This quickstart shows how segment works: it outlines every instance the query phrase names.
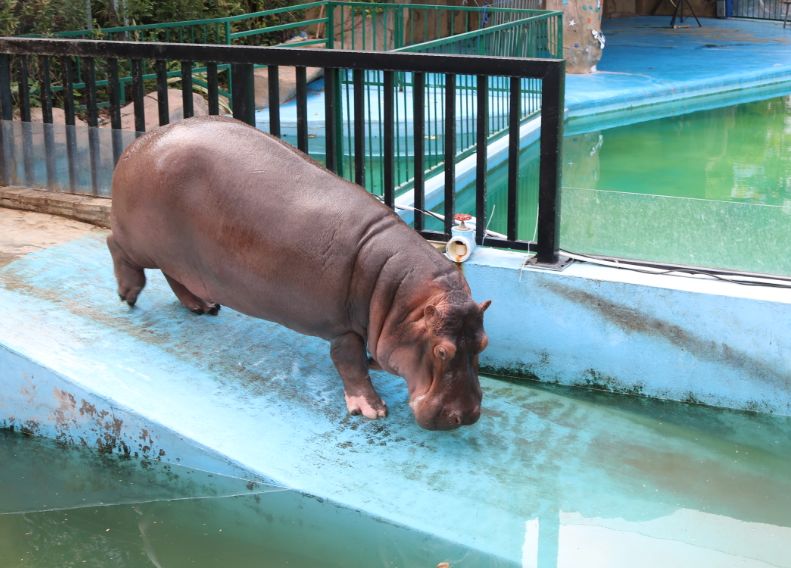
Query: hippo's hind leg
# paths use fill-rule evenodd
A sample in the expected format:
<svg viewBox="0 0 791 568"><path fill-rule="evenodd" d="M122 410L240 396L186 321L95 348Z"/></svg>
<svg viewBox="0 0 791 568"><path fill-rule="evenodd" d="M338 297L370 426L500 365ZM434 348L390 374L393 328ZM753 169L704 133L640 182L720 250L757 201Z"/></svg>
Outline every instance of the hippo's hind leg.
<svg viewBox="0 0 791 568"><path fill-rule="evenodd" d="M163 273L172 290L182 304L196 314L204 314L217 315L220 308L219 304L208 302L200 298L191 292L182 284L168 275Z"/></svg>
<svg viewBox="0 0 791 568"><path fill-rule="evenodd" d="M146 280L143 267L139 266L132 262L118 245L111 234L107 239L107 244L112 256L114 267L114 271L118 285L118 293L121 300L126 302L130 306L134 306L140 292L145 286Z"/></svg>
<svg viewBox="0 0 791 568"><path fill-rule="evenodd" d="M332 359L343 380L345 396L348 410L352 415L361 414L370 419L376 419L387 415L387 408L385 404L376 392L371 382L368 372L369 367L364 342L360 336L354 333L348 333L331 340L331 353Z"/></svg>

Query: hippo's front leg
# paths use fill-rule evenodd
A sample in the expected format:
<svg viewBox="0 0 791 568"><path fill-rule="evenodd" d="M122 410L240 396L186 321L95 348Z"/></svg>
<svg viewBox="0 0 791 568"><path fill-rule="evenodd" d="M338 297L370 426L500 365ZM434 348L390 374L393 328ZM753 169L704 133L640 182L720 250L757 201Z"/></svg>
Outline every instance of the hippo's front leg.
<svg viewBox="0 0 791 568"><path fill-rule="evenodd" d="M345 398L349 412L354 415L361 414L370 419L376 419L387 415L387 407L376 392L370 380L367 356L363 339L355 333L348 333L331 340L331 357L344 383Z"/></svg>

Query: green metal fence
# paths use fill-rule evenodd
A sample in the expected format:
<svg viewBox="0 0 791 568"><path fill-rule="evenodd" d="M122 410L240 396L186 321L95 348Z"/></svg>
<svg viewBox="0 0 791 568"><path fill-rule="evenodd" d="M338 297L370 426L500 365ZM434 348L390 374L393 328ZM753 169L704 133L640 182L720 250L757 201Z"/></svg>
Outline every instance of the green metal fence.
<svg viewBox="0 0 791 568"><path fill-rule="evenodd" d="M561 13L529 9L487 8L490 12L488 22L493 20L491 12L498 15L499 24L478 28L486 13L480 8L461 7L440 11L435 7L389 5L396 20L393 36L399 41L391 41L387 46L403 44L390 51L464 55L490 55L514 58L562 58L562 17ZM424 158L428 176L439 170L443 163L446 81L443 74L427 74L423 79L426 85ZM414 144L411 120L406 111L410 107L414 77L410 74L401 74L396 78L400 88L396 109L395 151L398 158L395 175L398 189L408 189L412 182L412 164ZM382 107L381 74L368 72L364 75L367 86L365 104L367 120L366 144L367 168L366 184L371 192L379 193L384 179L380 165L382 151L377 142L383 118L377 110ZM453 87L456 99L456 160L460 159L474 152L476 147L476 101L478 90L476 76L458 76ZM511 102L508 77L490 78L488 85L489 107L487 139L491 141L502 135L508 129L508 115ZM339 135L338 146L343 148L344 161L340 170L347 173L352 167L354 141L352 123L352 72L347 72L341 77L339 97L343 102L342 119L344 130ZM540 113L541 97L540 79L523 79L521 83L520 120L525 121ZM358 16L358 22L370 21L369 29L375 29L386 18L386 10L378 15L364 14ZM361 44L366 48L377 46L376 35L368 33L368 41ZM344 46L356 49L355 41L347 37ZM359 11L358 4L344 3L353 7L350 16ZM420 22L412 26L407 23L410 19ZM453 35L442 35L451 30Z"/></svg>

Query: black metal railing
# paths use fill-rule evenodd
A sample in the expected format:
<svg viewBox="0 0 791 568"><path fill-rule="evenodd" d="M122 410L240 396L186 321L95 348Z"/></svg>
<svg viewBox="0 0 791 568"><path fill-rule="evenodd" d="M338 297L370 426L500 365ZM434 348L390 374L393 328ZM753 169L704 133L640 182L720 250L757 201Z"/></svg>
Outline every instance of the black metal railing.
<svg viewBox="0 0 791 568"><path fill-rule="evenodd" d="M786 16L787 4L784 0L735 0L733 17L756 19L761 19L783 21Z"/></svg>
<svg viewBox="0 0 791 568"><path fill-rule="evenodd" d="M279 67L296 67L297 88L297 146L307 153L309 141L305 68L324 68L324 161L329 170L338 171L342 149L337 147L337 84L341 70L351 70L354 75L354 170L345 174L360 184L366 175L363 81L363 71L381 71L382 137L383 201L394 209L397 195L393 175L394 94L397 74L414 74L412 113L414 140L413 226L429 239L448 240L454 217L454 163L446 160L444 176L443 231L426 231L424 160L423 150L425 74L443 74L446 80L445 113L445 156L454 155L456 103L453 93L459 77L477 77L476 128L476 242L494 247L536 251L538 262L552 265L558 261L560 153L563 126L564 68L563 60L399 53L390 53L228 46L45 39L0 38L0 166L0 183L29 186L31 163L28 150L31 145L31 74L42 111L47 178L58 174L52 159L64 156L72 188L79 171L76 154L74 82L84 82L84 117L88 126L87 162L94 191L100 182L100 167L108 162L98 131L110 132L113 165L129 140L121 130L119 66L129 67L133 80L130 93L138 135L146 129L144 97L149 83L158 90L158 124L168 123L167 66L179 65L185 79L197 63L206 66L209 114L220 113L217 65L231 65L233 116L255 126L254 65L269 65L269 121L271 133L278 136L281 108L277 93ZM507 236L486 235L487 193L487 125L490 79L511 77L508 130L509 176ZM520 120L519 100L523 80L539 79L541 87L541 121L537 240L526 240L518 234L519 207L515 181L519 178ZM56 103L63 107L66 129L65 144L55 144L48 129L53 126L52 107ZM193 81L182 80L184 117L192 115ZM98 128L100 104L106 103L110 129ZM57 101L53 99L52 84L61 83ZM82 77L73 76L75 68L80 68ZM22 151L22 167L15 155ZM16 144L22 136L21 149Z"/></svg>

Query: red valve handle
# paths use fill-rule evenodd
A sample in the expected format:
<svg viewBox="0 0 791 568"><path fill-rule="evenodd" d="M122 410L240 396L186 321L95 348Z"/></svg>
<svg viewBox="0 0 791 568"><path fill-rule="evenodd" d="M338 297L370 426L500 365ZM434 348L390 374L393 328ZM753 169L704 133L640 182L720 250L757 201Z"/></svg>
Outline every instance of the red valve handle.
<svg viewBox="0 0 791 568"><path fill-rule="evenodd" d="M466 221L468 221L472 219L472 215L463 213L458 213L454 215L454 219L462 223Z"/></svg>

